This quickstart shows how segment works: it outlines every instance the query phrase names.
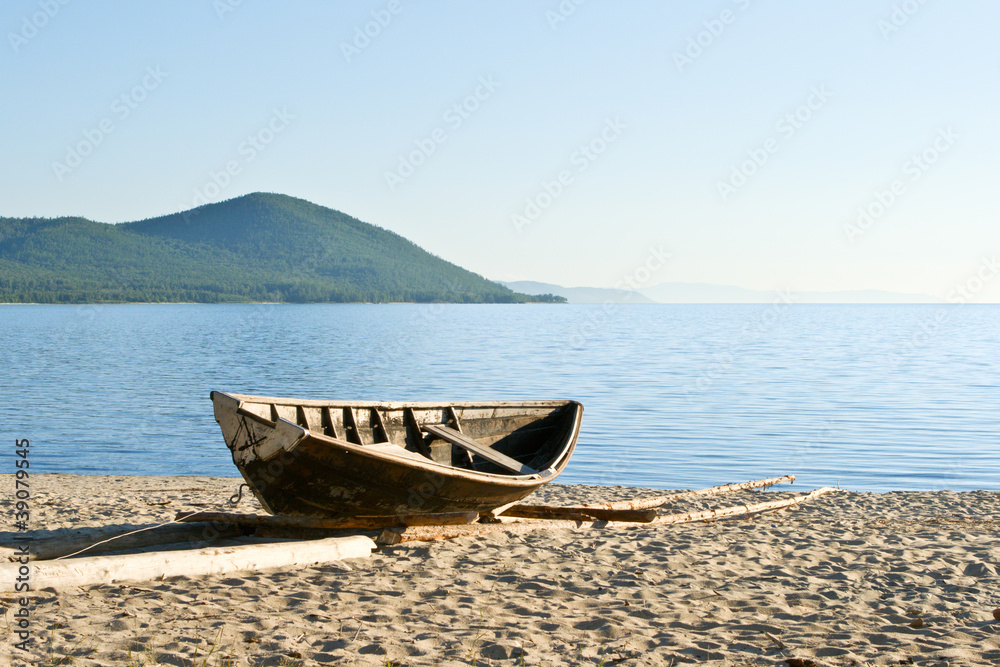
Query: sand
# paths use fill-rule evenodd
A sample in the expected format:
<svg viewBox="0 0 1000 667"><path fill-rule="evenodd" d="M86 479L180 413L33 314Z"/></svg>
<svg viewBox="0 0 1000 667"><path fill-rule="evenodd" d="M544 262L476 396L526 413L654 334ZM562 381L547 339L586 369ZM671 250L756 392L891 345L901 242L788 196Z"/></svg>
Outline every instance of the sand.
<svg viewBox="0 0 1000 667"><path fill-rule="evenodd" d="M817 498L794 508L745 519L681 525L550 531L397 545L361 559L291 571L270 571L33 592L31 653L13 648L17 594L0 595L5 627L0 664L60 665L314 665L334 662L355 665L673 665L688 663L724 665L1000 665L1000 623L991 613L1000 606L1000 492L944 492L842 493ZM39 538L86 526L141 525L170 520L181 509L224 508L239 479L38 475L32 477L31 527ZM566 504L659 495L661 490L552 485L531 498L536 502ZM768 490L743 492L676 505L677 511L775 499L809 490L785 485ZM13 480L2 475L4 516L11 517ZM0 544L11 545L12 521L7 520ZM255 511L256 503L245 498L238 511Z"/></svg>

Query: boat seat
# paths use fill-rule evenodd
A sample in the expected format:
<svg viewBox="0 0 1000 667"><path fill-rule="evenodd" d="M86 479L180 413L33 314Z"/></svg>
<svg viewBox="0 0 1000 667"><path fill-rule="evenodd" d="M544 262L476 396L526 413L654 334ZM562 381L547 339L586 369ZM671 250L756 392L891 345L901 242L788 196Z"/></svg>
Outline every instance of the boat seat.
<svg viewBox="0 0 1000 667"><path fill-rule="evenodd" d="M444 425L423 424L421 428L431 434L445 440L503 468L514 473L525 475L539 475L538 471L488 446L469 438L460 432Z"/></svg>

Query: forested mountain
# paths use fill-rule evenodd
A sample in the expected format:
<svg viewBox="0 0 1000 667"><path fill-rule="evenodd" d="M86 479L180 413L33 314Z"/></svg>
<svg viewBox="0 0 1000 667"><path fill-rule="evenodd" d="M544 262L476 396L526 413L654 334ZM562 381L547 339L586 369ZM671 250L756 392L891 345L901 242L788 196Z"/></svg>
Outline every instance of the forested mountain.
<svg viewBox="0 0 1000 667"><path fill-rule="evenodd" d="M75 303L148 302L240 302L263 301L296 302L490 302L563 301L559 297L522 295L431 254L397 234L360 221L340 212L285 195L256 193L180 213L136 222L111 225L74 217L50 219L0 218L0 302Z"/></svg>

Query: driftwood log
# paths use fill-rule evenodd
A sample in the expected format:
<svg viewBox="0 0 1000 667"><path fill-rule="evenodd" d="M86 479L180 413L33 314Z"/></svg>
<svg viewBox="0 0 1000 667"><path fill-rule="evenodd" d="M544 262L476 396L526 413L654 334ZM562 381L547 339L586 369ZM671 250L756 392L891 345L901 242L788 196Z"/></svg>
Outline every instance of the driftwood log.
<svg viewBox="0 0 1000 667"><path fill-rule="evenodd" d="M607 522L600 521L540 520L505 520L501 516L501 523L460 526L427 526L402 529L385 528L376 540L379 544L390 545L411 541L429 541L482 535L500 532L516 534L545 529L601 528L607 526ZM717 519L758 513L790 507L816 497L837 491L834 487L824 487L802 495L780 500L694 512L656 516L652 524L676 524ZM648 523L620 523L625 527L639 527L651 525Z"/></svg>
<svg viewBox="0 0 1000 667"><path fill-rule="evenodd" d="M87 557L54 561L39 561L24 565L14 563L0 564L0 591L12 591L19 576L26 576L32 590L115 583L125 581L152 581L177 576L196 576L283 567L304 567L350 558L369 557L376 544L367 536L345 536L290 544L286 542L215 548L187 551L171 551L109 556ZM20 568L28 568L28 573L24 575Z"/></svg>
<svg viewBox="0 0 1000 667"><path fill-rule="evenodd" d="M558 507L543 505L519 504L515 503L498 509L493 512L494 516L545 519L559 519L581 521L592 519L607 521L652 522L657 515L656 508L675 500L689 497L719 494L757 488L766 488L785 481L794 482L795 475L788 475L782 477L751 481L738 484L730 484L692 491L688 491L645 499Z"/></svg>
<svg viewBox="0 0 1000 667"><path fill-rule="evenodd" d="M543 519L561 519L577 521L598 520L616 522L639 522L648 523L653 521L657 515L656 509L603 509L578 506L574 507L560 507L540 505L526 505L518 504L509 507L498 515L502 517L509 517Z"/></svg>
<svg viewBox="0 0 1000 667"><path fill-rule="evenodd" d="M478 512L466 512L402 515L379 517L359 517L337 518L282 516L226 513L222 512L178 512L175 520L181 522L208 522L252 527L337 530L373 530L393 526L420 526L470 524L478 518Z"/></svg>
<svg viewBox="0 0 1000 667"><path fill-rule="evenodd" d="M580 507L588 509L633 510L655 508L679 499L700 496L715 495L744 490L760 488L768 488L774 485L785 482L794 483L795 475L786 475L781 477L750 481L736 484L729 484L697 490L681 492L657 497L632 501L624 501L588 504Z"/></svg>
<svg viewBox="0 0 1000 667"><path fill-rule="evenodd" d="M696 512L665 515L659 516L652 522L658 524L667 524L684 523L696 521L703 521L757 513L790 507L819 496L839 491L833 487L823 487L804 494L785 499L764 502Z"/></svg>

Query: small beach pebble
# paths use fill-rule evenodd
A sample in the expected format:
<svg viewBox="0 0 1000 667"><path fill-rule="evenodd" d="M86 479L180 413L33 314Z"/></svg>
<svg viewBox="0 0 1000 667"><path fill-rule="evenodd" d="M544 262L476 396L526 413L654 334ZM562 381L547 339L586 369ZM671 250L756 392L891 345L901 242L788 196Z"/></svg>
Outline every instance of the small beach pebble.
<svg viewBox="0 0 1000 667"><path fill-rule="evenodd" d="M922 619L920 618L915 618L909 625L913 628L919 628L923 627L924 623Z"/></svg>
<svg viewBox="0 0 1000 667"><path fill-rule="evenodd" d="M999 620L1000 620L1000 608L997 608L993 610L992 614L994 619Z"/></svg>
<svg viewBox="0 0 1000 667"><path fill-rule="evenodd" d="M788 658L785 662L791 667L818 667L818 663L812 659L804 658Z"/></svg>

